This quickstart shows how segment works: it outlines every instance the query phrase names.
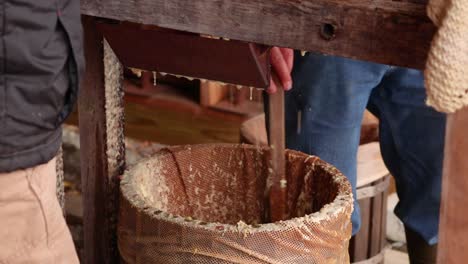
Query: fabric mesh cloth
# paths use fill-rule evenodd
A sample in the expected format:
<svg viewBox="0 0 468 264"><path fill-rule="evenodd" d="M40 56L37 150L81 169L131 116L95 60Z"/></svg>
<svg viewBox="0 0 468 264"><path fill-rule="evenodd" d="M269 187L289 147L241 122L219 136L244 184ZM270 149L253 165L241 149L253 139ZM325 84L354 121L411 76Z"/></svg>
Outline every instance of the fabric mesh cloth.
<svg viewBox="0 0 468 264"><path fill-rule="evenodd" d="M287 164L288 197L287 202L290 220L268 224L268 208L266 191L268 183L269 165L269 149L246 145L211 144L174 147L163 149L154 156L141 162L125 173L121 183L121 204L118 230L120 254L124 263L330 263L349 263L348 245L351 234L350 216L352 211L353 200L350 183L338 170L316 157L288 150L286 154Z"/></svg>
<svg viewBox="0 0 468 264"><path fill-rule="evenodd" d="M428 14L431 19L439 29L434 38L432 44L428 57L425 74L427 93L428 97L427 104L442 112L448 113L452 113L468 105L468 1L464 0L430 0L428 7Z"/></svg>

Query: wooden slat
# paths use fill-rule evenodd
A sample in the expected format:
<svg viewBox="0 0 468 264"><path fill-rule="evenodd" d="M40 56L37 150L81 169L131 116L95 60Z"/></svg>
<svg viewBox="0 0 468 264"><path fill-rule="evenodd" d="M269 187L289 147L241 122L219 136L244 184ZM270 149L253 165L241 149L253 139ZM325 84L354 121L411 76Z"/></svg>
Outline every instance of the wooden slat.
<svg viewBox="0 0 468 264"><path fill-rule="evenodd" d="M369 197L368 199L360 200L359 204L361 212L361 226L364 228L361 228L354 238L354 248L352 254L352 261L355 262L364 260L368 259L369 238L370 232L369 227L371 215L371 200Z"/></svg>
<svg viewBox="0 0 468 264"><path fill-rule="evenodd" d="M118 120L112 130L108 129L106 114L106 92L105 85L106 81L115 77L120 78L110 71L105 78L104 52L103 37L96 30L94 18L84 16L83 21L85 37L85 53L87 65L87 69L79 97L79 116L81 151L81 165L84 212L83 216L84 232L84 258L83 263L88 264L101 263L106 264L117 263L118 253L116 242L116 228L118 204L118 185L117 176L123 170L124 150L121 136L115 137L115 133L121 132L123 121L118 111L114 113L114 117ZM111 94L121 95L122 88L117 86ZM121 101L117 100L115 106L121 106Z"/></svg>
<svg viewBox="0 0 468 264"><path fill-rule="evenodd" d="M189 34L184 32L151 27L130 23L123 23L119 24L102 22L98 26L124 66L142 69L211 80L221 81L227 83L264 88L268 86L270 78L269 49L264 46L247 43L240 41L226 41L203 37L196 34ZM129 47L128 39L132 39Z"/></svg>
<svg viewBox="0 0 468 264"><path fill-rule="evenodd" d="M423 68L428 50L435 28L425 14L425 6L428 0L407 0L403 1L383 0L310 0L296 1L274 0L202 0L192 1L170 0L82 0L82 12L87 15L159 26L166 28L218 36L274 46L292 47L296 49L314 51L388 64L419 68Z"/></svg>
<svg viewBox="0 0 468 264"><path fill-rule="evenodd" d="M442 198L439 237L438 263L445 264L465 263L468 258L468 222L467 211L468 197L467 193L468 187L468 164L467 160L468 144L468 138L466 134L468 130L468 107L448 117L445 152L442 191Z"/></svg>
<svg viewBox="0 0 468 264"><path fill-rule="evenodd" d="M370 245L370 249L369 256L372 257L381 252L382 246L381 247L382 241L381 237L382 233L381 231L382 229L382 210L386 211L386 208L382 208L383 193L376 195L372 200L371 205L372 207L371 212L371 224ZM376 181L373 185L379 184L385 180L383 178L382 180Z"/></svg>
<svg viewBox="0 0 468 264"><path fill-rule="evenodd" d="M387 244L387 206L388 196L389 190L387 189L382 195L383 199L382 200L382 216L381 227L382 225L381 232L381 236L380 234L381 240L381 248L385 248Z"/></svg>

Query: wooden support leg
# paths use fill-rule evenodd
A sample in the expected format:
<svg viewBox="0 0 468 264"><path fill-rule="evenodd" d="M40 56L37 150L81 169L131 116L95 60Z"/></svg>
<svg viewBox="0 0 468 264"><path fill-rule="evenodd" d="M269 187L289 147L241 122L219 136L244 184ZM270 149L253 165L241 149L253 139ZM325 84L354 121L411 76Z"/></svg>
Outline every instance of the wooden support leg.
<svg viewBox="0 0 468 264"><path fill-rule="evenodd" d="M124 167L123 110L122 67L108 46L103 40L103 36L97 31L94 18L84 16L83 21L85 36L85 52L87 69L79 97L79 114L81 153L81 165L84 206L84 264L97 264L118 263L118 252L116 242L116 231L118 204L118 176L122 174Z"/></svg>
<svg viewBox="0 0 468 264"><path fill-rule="evenodd" d="M445 152L442 188L442 198L439 237L438 256L438 263L448 264L465 263L468 259L468 211L467 207L468 203L468 139L467 135L468 127L468 107L448 117Z"/></svg>

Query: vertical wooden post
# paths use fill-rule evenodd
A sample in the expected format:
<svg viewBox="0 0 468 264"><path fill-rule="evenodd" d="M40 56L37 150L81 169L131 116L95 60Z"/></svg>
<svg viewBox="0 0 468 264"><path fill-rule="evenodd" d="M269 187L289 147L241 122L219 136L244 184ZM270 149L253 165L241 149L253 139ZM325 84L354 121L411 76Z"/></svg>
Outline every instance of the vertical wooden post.
<svg viewBox="0 0 468 264"><path fill-rule="evenodd" d="M83 16L83 22L85 37L85 53L87 68L84 81L80 91L79 100L79 116L81 151L81 169L82 175L84 214L83 218L84 230L84 264L99 264L118 263L118 251L116 241L116 231L118 204L118 176L122 174L124 167L123 112L122 67L109 47L104 41L103 37L96 29L96 20L91 17Z"/></svg>
<svg viewBox="0 0 468 264"><path fill-rule="evenodd" d="M230 87L214 82L210 81L205 81L200 83L200 104L205 107L213 106L221 101L225 98L229 91Z"/></svg>
<svg viewBox="0 0 468 264"><path fill-rule="evenodd" d="M268 106L269 108L269 144L271 148L272 174L270 192L269 196L270 206L270 218L272 222L274 222L287 219L287 189L285 157L285 112L284 91L280 82L275 75L273 78L277 85L278 89L276 93L269 96Z"/></svg>
<svg viewBox="0 0 468 264"><path fill-rule="evenodd" d="M465 263L468 258L468 212L467 208L468 202L468 139L467 135L468 127L468 107L449 116L447 124L446 137L445 155L442 186L442 194L438 254L438 263L443 264L448 264Z"/></svg>

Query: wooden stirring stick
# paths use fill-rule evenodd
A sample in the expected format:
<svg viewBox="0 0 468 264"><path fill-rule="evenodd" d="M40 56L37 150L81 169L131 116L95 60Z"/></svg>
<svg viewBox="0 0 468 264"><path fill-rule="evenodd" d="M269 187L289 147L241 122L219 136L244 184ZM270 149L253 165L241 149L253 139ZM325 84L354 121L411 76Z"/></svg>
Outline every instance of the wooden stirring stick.
<svg viewBox="0 0 468 264"><path fill-rule="evenodd" d="M271 165L273 170L270 176L272 185L269 193L270 217L271 222L286 220L287 216L287 186L285 160L285 117L284 94L283 86L276 75L272 72L273 80L276 84L278 89L275 94L270 94L268 103L269 111L269 142L271 150Z"/></svg>

